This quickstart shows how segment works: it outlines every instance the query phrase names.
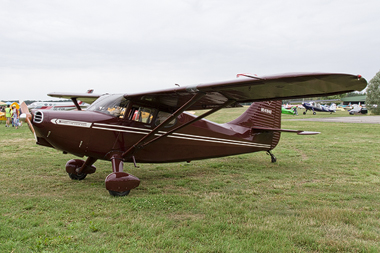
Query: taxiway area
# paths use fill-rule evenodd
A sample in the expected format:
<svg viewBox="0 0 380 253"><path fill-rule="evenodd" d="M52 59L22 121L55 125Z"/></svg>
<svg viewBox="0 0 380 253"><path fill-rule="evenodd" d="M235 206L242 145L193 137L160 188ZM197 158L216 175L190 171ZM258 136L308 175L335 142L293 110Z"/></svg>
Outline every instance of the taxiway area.
<svg viewBox="0 0 380 253"><path fill-rule="evenodd" d="M353 116L351 117L335 117L321 118L317 118L297 119L287 119L283 121L310 121L329 122L349 123L359 123L376 124L380 124L380 116Z"/></svg>

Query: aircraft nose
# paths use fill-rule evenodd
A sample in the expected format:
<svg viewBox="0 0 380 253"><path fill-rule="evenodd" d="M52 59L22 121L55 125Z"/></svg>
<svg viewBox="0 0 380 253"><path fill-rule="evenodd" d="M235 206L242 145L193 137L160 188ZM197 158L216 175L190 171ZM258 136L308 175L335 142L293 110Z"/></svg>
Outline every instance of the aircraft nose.
<svg viewBox="0 0 380 253"><path fill-rule="evenodd" d="M32 118L32 124L35 131L35 133L36 143L40 145L50 147L54 147L50 144L49 140L50 130L48 124L46 124L49 120L49 112L45 110L46 111L38 110L31 110Z"/></svg>

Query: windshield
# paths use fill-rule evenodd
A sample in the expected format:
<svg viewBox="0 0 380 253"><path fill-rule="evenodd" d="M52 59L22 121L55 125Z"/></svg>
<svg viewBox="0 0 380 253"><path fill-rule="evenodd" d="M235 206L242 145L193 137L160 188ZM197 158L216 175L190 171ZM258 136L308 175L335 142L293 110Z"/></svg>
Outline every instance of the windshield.
<svg viewBox="0 0 380 253"><path fill-rule="evenodd" d="M126 110L130 102L130 101L124 98L124 96L119 94L120 95L104 95L95 101L92 105L87 108L88 111L94 111L103 113L111 115L122 119L123 118L136 122L139 122L145 124L150 124L154 123L157 127L159 125L172 115L171 113L160 111L156 109L138 105L139 104L130 104L129 108L127 113ZM165 127L171 127L176 124L176 119L173 119L170 123L166 124L165 123Z"/></svg>
<svg viewBox="0 0 380 253"><path fill-rule="evenodd" d="M124 95L106 95L101 97L95 101L92 105L87 108L87 110L100 112L112 115L116 117L122 118L124 117L126 108L129 102L130 101L126 99L122 96Z"/></svg>

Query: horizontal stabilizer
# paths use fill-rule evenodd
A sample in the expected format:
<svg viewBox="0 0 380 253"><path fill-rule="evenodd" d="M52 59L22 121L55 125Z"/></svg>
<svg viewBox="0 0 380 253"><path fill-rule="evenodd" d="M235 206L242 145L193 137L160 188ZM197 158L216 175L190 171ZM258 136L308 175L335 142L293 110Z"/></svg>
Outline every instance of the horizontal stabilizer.
<svg viewBox="0 0 380 253"><path fill-rule="evenodd" d="M313 135L320 134L320 132L305 131L298 131L297 134L300 135Z"/></svg>
<svg viewBox="0 0 380 253"><path fill-rule="evenodd" d="M273 128L263 127L256 126L252 127L252 133L267 132L285 132L296 133L299 135L315 135L321 133L319 132L315 132L299 130L293 130L285 129Z"/></svg>

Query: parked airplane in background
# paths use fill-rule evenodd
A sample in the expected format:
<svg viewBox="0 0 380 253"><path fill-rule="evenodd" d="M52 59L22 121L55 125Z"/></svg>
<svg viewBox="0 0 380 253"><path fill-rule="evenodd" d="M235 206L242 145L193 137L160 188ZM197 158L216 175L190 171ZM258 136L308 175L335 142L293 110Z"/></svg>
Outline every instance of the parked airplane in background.
<svg viewBox="0 0 380 253"><path fill-rule="evenodd" d="M232 81L173 88L165 90L128 94L105 95L65 93L50 93L52 97L72 99L77 106L77 98L92 105L82 111L79 105L75 111L32 110L24 116L35 136L37 144L56 149L81 157L87 156L87 160L73 159L66 162L66 171L72 179L81 180L96 171L94 164L98 159L111 161L113 171L105 180L105 187L112 196L124 196L129 194L130 190L139 186L140 180L136 177L123 171L124 162L155 163L182 162L263 151L270 153L272 163L277 160L271 152L278 144L281 132L288 132L300 134L318 134L315 132L281 129L281 99L287 99L339 94L364 89L368 83L362 76L343 74L307 73L305 74L288 74L262 77L252 76ZM224 124L217 124L204 118L221 109L238 106L242 103L253 102L246 112L236 119ZM195 116L184 111L210 109L199 116ZM22 107L26 107L25 102Z"/></svg>
<svg viewBox="0 0 380 253"><path fill-rule="evenodd" d="M59 101L55 102L51 101L43 101L39 102L34 102L28 106L28 109L40 109L59 110L65 110L76 109L76 106L71 101L69 102ZM85 104L82 102L79 103L80 107L81 106Z"/></svg>
<svg viewBox="0 0 380 253"><path fill-rule="evenodd" d="M317 111L320 112L328 112L332 113L335 112L336 106L337 105L333 103L330 107L324 106L323 106L320 104L313 102L306 103L306 102L302 104L304 106L306 110L302 113L305 115L306 114L308 110L313 111L313 115L315 115Z"/></svg>
<svg viewBox="0 0 380 253"><path fill-rule="evenodd" d="M367 114L368 112L367 108L357 104L352 105L352 107L354 108L348 111L350 115L359 114Z"/></svg>
<svg viewBox="0 0 380 253"><path fill-rule="evenodd" d="M298 115L297 106L294 106L288 109L283 106L282 106L281 110L282 109L281 113L283 114Z"/></svg>

